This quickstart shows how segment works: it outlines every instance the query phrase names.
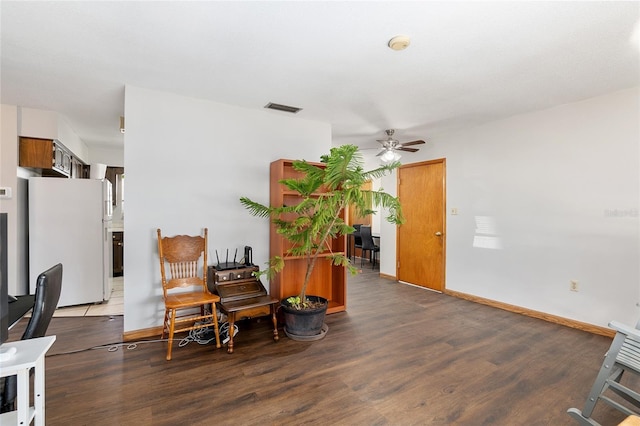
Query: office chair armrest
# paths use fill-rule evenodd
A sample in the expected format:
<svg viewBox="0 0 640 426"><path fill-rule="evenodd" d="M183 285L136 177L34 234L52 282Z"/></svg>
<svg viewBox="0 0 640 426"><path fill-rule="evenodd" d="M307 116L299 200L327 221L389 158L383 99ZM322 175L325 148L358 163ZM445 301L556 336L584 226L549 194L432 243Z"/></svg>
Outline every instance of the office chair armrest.
<svg viewBox="0 0 640 426"><path fill-rule="evenodd" d="M624 334L634 340L640 342L640 330L636 328L626 325L616 321L612 321L607 325L615 330L620 333Z"/></svg>

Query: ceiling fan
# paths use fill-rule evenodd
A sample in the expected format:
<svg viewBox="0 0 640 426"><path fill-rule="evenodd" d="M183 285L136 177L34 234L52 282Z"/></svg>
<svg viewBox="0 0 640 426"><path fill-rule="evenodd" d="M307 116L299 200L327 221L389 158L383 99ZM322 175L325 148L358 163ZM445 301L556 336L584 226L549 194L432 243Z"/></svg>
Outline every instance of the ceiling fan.
<svg viewBox="0 0 640 426"><path fill-rule="evenodd" d="M409 148L409 146L423 144L426 142L422 140L418 140L402 143L395 139L393 137L395 130L393 129L389 129L385 130L387 135L387 139L380 139L376 140L382 145L382 150L375 156L381 156L381 159L386 162L397 161L401 158L397 151L417 152L419 148Z"/></svg>

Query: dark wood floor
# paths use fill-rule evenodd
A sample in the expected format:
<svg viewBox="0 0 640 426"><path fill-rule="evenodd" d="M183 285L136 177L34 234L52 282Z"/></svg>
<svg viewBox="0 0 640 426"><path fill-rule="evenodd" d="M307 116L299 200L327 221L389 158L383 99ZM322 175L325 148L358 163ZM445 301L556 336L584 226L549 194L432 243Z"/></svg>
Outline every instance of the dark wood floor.
<svg viewBox="0 0 640 426"><path fill-rule="evenodd" d="M574 423L566 413L568 407L581 407L610 343L610 339L390 281L368 272L349 279L348 312L327 316L329 332L321 342L296 342L284 337L273 343L268 321L242 323L233 355L213 346L194 343L173 349L173 361L165 361L166 343L142 343L130 348L121 347L116 351L98 349L67 354L62 353L120 341L123 317L92 317L54 318L48 332L58 337L46 360L46 417L48 425L296 425L300 424L335 425L570 425ZM624 417L602 406L595 412L603 425L616 425ZM19 336L25 320L12 330L12 337Z"/></svg>

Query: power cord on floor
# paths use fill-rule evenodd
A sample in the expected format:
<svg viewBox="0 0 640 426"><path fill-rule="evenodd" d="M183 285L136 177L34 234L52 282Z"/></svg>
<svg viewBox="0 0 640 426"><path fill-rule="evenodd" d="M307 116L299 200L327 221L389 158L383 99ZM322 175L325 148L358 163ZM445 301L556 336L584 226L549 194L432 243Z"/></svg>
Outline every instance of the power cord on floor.
<svg viewBox="0 0 640 426"><path fill-rule="evenodd" d="M211 326L193 330L190 330L189 335L181 340L178 347L182 347L193 341L203 345L215 340L215 333ZM226 344L230 339L229 334L229 322L225 322L219 325L219 335L222 344ZM236 336L239 332L238 326L234 324L234 336Z"/></svg>
<svg viewBox="0 0 640 426"><path fill-rule="evenodd" d="M139 344L156 343L168 342L170 339L156 339L152 340L141 340L133 342L117 342L70 351L60 352L46 355L46 357L51 357L78 353L92 350L105 349L109 352L115 352L124 347L128 350L133 350L137 348ZM181 348L193 341L203 345L215 340L215 335L212 327L207 327L190 331L188 336L180 340L178 344ZM219 325L219 332L221 343L225 344L230 340L229 333L229 323L225 322ZM238 326L234 323L234 337L239 333Z"/></svg>
<svg viewBox="0 0 640 426"><path fill-rule="evenodd" d="M52 354L47 354L46 357L55 357L53 356L72 354L93 350L104 349L106 348L108 352L116 352L119 348L124 347L129 350L137 349L138 344L152 343L167 342L169 339L156 339L154 340L143 340L132 342L117 342L101 345L70 351L60 352Z"/></svg>

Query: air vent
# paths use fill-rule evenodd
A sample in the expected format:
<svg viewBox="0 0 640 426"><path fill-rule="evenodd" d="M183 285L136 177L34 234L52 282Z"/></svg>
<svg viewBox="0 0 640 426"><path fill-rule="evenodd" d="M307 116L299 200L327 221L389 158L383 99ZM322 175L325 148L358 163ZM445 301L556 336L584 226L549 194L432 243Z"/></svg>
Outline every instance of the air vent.
<svg viewBox="0 0 640 426"><path fill-rule="evenodd" d="M265 104L265 108L275 110L287 112L292 113L297 113L302 110L302 108L294 107L270 102L266 106Z"/></svg>

